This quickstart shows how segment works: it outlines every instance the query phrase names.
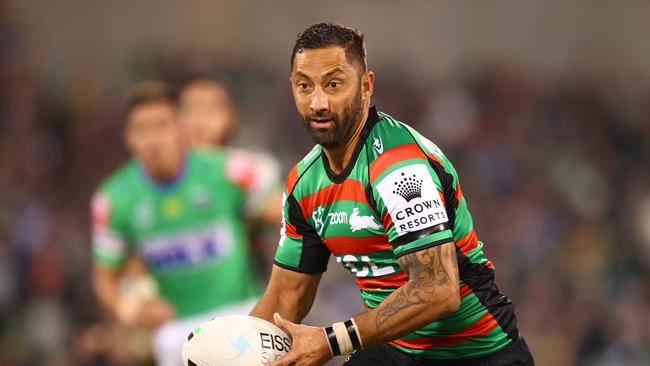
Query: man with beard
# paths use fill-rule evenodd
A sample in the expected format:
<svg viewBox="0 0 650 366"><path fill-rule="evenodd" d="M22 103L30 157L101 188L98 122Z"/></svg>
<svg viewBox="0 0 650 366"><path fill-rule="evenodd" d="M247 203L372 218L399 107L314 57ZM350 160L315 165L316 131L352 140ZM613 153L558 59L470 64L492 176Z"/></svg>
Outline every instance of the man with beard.
<svg viewBox="0 0 650 366"><path fill-rule="evenodd" d="M274 321L292 337L292 351L271 365L320 365L335 356L350 354L345 365L533 365L532 355L518 331L512 302L495 287L493 265L485 256L473 228L472 221L453 166L438 147L409 126L370 106L375 74L367 70L363 35L358 31L333 23L320 23L307 28L297 39L291 57L291 84L297 109L317 146L289 173L283 199L284 219L271 278L264 294L250 315ZM368 311L323 329L297 324L306 316L313 302L321 275L325 271L330 253L336 256L339 263L353 274Z"/></svg>

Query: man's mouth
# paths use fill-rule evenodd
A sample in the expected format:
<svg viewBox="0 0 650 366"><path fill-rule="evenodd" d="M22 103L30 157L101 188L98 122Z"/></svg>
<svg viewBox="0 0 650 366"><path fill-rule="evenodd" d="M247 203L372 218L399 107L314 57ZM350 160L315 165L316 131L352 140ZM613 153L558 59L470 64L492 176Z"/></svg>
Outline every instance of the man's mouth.
<svg viewBox="0 0 650 366"><path fill-rule="evenodd" d="M312 128L319 128L319 129L331 127L334 123L335 122L331 119L310 119L310 124Z"/></svg>

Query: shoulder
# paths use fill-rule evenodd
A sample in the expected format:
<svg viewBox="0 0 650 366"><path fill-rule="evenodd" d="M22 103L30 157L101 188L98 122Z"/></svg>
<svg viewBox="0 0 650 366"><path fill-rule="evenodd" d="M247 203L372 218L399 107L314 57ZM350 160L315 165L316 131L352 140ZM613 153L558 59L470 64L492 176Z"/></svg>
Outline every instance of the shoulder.
<svg viewBox="0 0 650 366"><path fill-rule="evenodd" d="M229 151L225 149L214 147L216 148L195 148L189 151L189 155L192 162L193 163L202 167L209 166L218 166L223 164L229 154Z"/></svg>
<svg viewBox="0 0 650 366"><path fill-rule="evenodd" d="M381 119L373 128L370 133L366 142L368 149L372 151L369 155L371 162L378 160L404 160L410 158L430 158L441 163L447 158L438 146L409 125L394 118L386 113L380 112Z"/></svg>
<svg viewBox="0 0 650 366"><path fill-rule="evenodd" d="M223 150L225 151L226 159L228 164L241 164L247 166L254 167L270 166L277 167L279 163L275 157L267 152L255 149L241 148L230 148Z"/></svg>
<svg viewBox="0 0 650 366"><path fill-rule="evenodd" d="M231 154L230 149L218 147L203 147L199 148L192 148L188 153L188 167L189 175L195 179L202 182L218 182L225 177L227 177L229 160Z"/></svg>
<svg viewBox="0 0 650 366"><path fill-rule="evenodd" d="M136 161L130 160L124 164L102 182L96 190L91 198L90 206L93 225L96 227L108 226L111 219L120 216L126 212L126 207L131 200L136 188L140 183L143 178Z"/></svg>
<svg viewBox="0 0 650 366"><path fill-rule="evenodd" d="M369 177L372 184L377 183L389 173L414 164L421 164L430 165L436 173L445 171L452 172L454 168L437 145L410 126L382 112L381 119L372 129L366 142L369 160Z"/></svg>
<svg viewBox="0 0 650 366"><path fill-rule="evenodd" d="M380 119L372 128L366 140L366 148L369 153L368 155L371 163L381 157L384 159L388 156L399 156L404 154L406 148L410 147L414 148L414 139L412 135L405 124L384 113L380 112Z"/></svg>
<svg viewBox="0 0 650 366"><path fill-rule="evenodd" d="M116 198L128 196L132 192L135 185L139 184L142 179L142 175L139 169L140 169L137 163L133 158L120 167L110 175L102 181L97 190L97 193L103 195Z"/></svg>
<svg viewBox="0 0 650 366"><path fill-rule="evenodd" d="M319 145L315 145L305 157L296 164L292 168L286 180L286 190L287 194L291 194L296 186L301 180L302 177L314 167L316 162L321 158L322 151L322 147Z"/></svg>
<svg viewBox="0 0 650 366"><path fill-rule="evenodd" d="M246 187L258 186L262 186L270 184L276 184L279 179L279 174L280 168L277 159L268 153L259 150L238 148L229 148L225 150L225 169L226 175L230 181ZM272 180L272 182L267 181Z"/></svg>

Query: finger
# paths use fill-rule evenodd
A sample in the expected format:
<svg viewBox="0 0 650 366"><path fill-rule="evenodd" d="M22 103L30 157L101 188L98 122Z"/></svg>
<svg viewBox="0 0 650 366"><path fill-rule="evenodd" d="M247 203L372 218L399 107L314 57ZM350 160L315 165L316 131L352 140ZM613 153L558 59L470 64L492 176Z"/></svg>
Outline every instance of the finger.
<svg viewBox="0 0 650 366"><path fill-rule="evenodd" d="M273 315L275 323L284 331L289 334L292 334L291 329L294 324L291 322L282 318L280 314L276 312Z"/></svg>

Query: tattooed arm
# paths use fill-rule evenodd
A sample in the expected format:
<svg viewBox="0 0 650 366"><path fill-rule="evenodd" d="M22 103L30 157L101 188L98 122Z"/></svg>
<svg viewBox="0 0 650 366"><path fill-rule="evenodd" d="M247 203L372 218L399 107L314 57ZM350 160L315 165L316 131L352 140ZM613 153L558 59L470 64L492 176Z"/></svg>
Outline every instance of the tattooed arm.
<svg viewBox="0 0 650 366"><path fill-rule="evenodd" d="M354 317L364 348L393 340L421 328L425 325L457 309L460 303L459 292L459 277L454 242L448 243L405 255L398 260L399 264L409 275L409 281L391 294L377 307ZM293 343L292 350L284 357L268 365L270 366L321 365L332 357L327 339L322 329L293 323L276 314L274 322L292 336Z"/></svg>
<svg viewBox="0 0 650 366"><path fill-rule="evenodd" d="M445 244L418 251L404 256L398 259L399 264L409 276L409 281L390 295L377 307L354 318L365 347L393 340L412 332L441 317L456 310L460 304L459 289L459 276L454 242Z"/></svg>

